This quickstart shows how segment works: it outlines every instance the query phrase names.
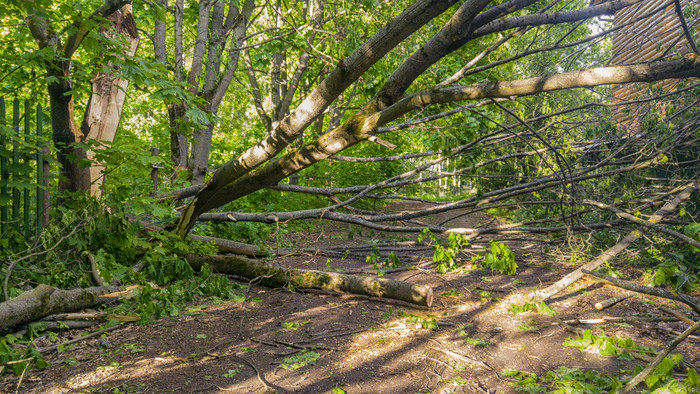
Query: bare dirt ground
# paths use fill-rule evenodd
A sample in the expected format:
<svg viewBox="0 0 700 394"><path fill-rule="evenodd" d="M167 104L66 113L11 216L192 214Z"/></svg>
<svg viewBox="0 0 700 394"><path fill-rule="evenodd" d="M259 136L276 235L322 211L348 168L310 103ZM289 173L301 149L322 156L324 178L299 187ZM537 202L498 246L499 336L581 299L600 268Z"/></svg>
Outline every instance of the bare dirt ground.
<svg viewBox="0 0 700 394"><path fill-rule="evenodd" d="M571 334L555 324L551 317L533 312L514 314L507 310L514 304L524 304L533 290L558 280L576 265L554 253L557 247L547 242L509 241L519 267L516 278L479 268L440 275L430 266L431 250L409 249L393 251L405 265L426 263L428 268L393 272L386 277L434 286L436 298L431 310L379 299L314 291L300 292L251 286L249 294L255 300L244 303L200 301L190 304L191 315L164 319L148 326L128 325L106 334L99 344L94 338L47 357L52 366L44 370L29 370L25 375L18 392L47 393L87 392L177 392L281 392L326 393L338 388L347 393L409 393L428 392L507 393L516 391L502 371L508 369L542 374L561 366L600 370L615 373L644 364L643 360L625 361L584 352L561 344ZM622 291L582 279L550 302L562 320L608 316L664 315L657 309L661 304L683 312L684 308L653 297L635 297L601 312L592 305ZM284 235L287 241L299 247L324 247L346 243L365 244L371 239L386 241L378 235L334 223ZM578 325L606 335L629 337L643 345L662 348L673 338L668 330L684 331L684 322L653 323L637 322L630 324ZM274 260L279 265L326 270L329 257L331 268L346 270L371 270L365 259L368 251L347 256L309 255L288 256ZM677 348L690 364L700 365L700 340L688 339ZM457 227L475 227L495 220L483 214L458 218L449 225ZM289 370L295 356L313 356L318 353L316 363ZM4 392L16 392L19 377L6 375L0 389ZM459 257L466 262L487 244L474 243ZM438 329L421 328L421 322L435 318ZM456 214L452 213L427 219L434 224ZM65 339L81 335L73 330L62 335ZM348 240L349 231L355 233L353 241ZM640 276L631 268L632 279ZM394 210L407 207L395 203Z"/></svg>

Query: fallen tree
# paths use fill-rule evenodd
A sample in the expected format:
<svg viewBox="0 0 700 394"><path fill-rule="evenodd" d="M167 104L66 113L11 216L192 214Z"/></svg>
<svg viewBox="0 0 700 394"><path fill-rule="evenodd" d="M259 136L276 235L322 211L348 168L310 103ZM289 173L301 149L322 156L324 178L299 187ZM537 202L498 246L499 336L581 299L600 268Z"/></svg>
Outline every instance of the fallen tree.
<svg viewBox="0 0 700 394"><path fill-rule="evenodd" d="M5 331L14 326L31 322L50 315L74 311L107 303L118 299L119 295L113 294L123 289L113 286L104 286L81 289L61 290L44 284L40 284L34 289L27 291L12 299L0 304L0 331Z"/></svg>
<svg viewBox="0 0 700 394"><path fill-rule="evenodd" d="M584 275L585 270L593 270L617 256L635 241L641 238L647 228L643 227L629 233L625 238L612 247L607 250L597 258L585 264L545 289L535 292L534 296L537 302L541 302L560 292L579 279ZM691 194L700 187L700 182L694 181L689 184L671 201L667 203L654 213L649 222L654 223L659 221L667 214L675 209L683 201L690 197Z"/></svg>
<svg viewBox="0 0 700 394"><path fill-rule="evenodd" d="M431 287L397 280L373 277L312 270L290 269L275 266L259 260L254 260L238 256L197 255L191 254L186 256L187 260L196 271L207 263L215 272L241 276L251 279L260 278L259 283L271 287L306 288L316 288L336 292L348 293L394 299L430 307L433 301L433 291Z"/></svg>

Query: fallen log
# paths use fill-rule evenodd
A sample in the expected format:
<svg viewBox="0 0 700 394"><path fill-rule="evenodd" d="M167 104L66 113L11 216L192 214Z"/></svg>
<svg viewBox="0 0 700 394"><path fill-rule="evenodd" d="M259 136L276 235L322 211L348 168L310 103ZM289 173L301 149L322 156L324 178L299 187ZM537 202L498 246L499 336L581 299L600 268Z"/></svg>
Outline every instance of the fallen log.
<svg viewBox="0 0 700 394"><path fill-rule="evenodd" d="M287 269L269 264L263 261L250 259L240 256L218 256L189 254L184 257L195 270L199 270L204 264L210 265L215 272L245 277L249 279L260 278L260 284L272 287L317 288L335 292L358 294L377 297L395 299L411 303L431 307L433 299L433 291L431 287L398 280L311 270L293 269Z"/></svg>
<svg viewBox="0 0 700 394"><path fill-rule="evenodd" d="M533 295L537 302L542 302L565 289L583 276L583 270L594 270L615 257L623 251L635 241L641 238L646 229L645 227L631 232L621 241L607 250L597 258L587 263L565 276L555 283L545 289L535 292ZM691 194L700 187L700 182L696 181L690 183L671 201L665 204L651 216L648 222L655 223L661 220L663 216L672 211L683 201L691 196Z"/></svg>
<svg viewBox="0 0 700 394"><path fill-rule="evenodd" d="M596 310L602 310L607 308L627 299L637 295L637 292L629 291L618 295L597 303L594 306Z"/></svg>
<svg viewBox="0 0 700 394"><path fill-rule="evenodd" d="M109 302L115 300L111 293L121 290L117 287L111 286L94 287L82 289L62 290L41 283L33 289L23 293L13 299L0 303L0 332L3 332L14 326L31 322L49 315L79 310Z"/></svg>

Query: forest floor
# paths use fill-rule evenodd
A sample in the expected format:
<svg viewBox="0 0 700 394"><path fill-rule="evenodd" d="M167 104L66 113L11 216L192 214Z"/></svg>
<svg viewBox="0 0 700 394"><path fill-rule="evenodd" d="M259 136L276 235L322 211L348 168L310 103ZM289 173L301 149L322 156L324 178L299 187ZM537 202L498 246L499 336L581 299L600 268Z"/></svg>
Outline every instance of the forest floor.
<svg viewBox="0 0 700 394"><path fill-rule="evenodd" d="M432 250L411 248L393 250L403 264L415 264L425 268L389 273L387 277L433 286L437 297L430 309L375 298L311 291L295 292L252 285L248 294L255 299L244 303L199 301L189 304L189 314L144 326L130 324L104 335L100 346L94 338L45 357L53 366L42 370L33 369L24 374L19 392L54 393L78 392L105 393L206 392L397 393L431 392L506 393L517 392L505 370L515 370L543 375L562 366L588 371L596 370L628 378L619 373L647 363L636 359L626 361L562 345L571 334L560 327L552 317L532 311L514 314L507 309L527 302L532 291L552 283L582 263L570 263L571 259L546 239L505 241L514 251L519 268L516 277L474 267L441 275L431 266ZM658 308L663 305L687 313L683 307L654 297L634 297L600 312L593 305L622 291L587 280L581 280L548 302L562 320L617 316L665 316ZM286 243L301 247L325 247L348 244L366 244L370 241L415 240L415 235L380 235L339 224L315 224L308 229L283 235ZM636 322L577 326L597 333L632 338L636 343L661 349L686 327L682 322ZM314 269L332 268L347 271L372 270L364 252L346 256L296 255L273 260L283 266ZM700 339L688 339L677 348L690 364L700 365ZM477 227L497 222L483 213L453 219L451 227ZM488 237L468 247L459 257L469 267L469 259L488 245ZM0 386L1 392L16 392L19 377L7 374ZM459 214L454 212L425 220L434 224ZM631 266L622 270L632 278L639 278L642 273ZM391 205L396 210L407 209L410 203ZM81 334L72 330L61 337L74 337ZM349 231L356 232L350 241Z"/></svg>

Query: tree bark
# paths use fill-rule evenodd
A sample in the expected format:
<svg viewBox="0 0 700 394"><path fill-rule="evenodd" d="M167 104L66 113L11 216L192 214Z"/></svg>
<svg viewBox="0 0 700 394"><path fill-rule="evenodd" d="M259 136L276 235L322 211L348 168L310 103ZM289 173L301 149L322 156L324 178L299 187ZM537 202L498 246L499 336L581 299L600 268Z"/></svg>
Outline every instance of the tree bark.
<svg viewBox="0 0 700 394"><path fill-rule="evenodd" d="M35 288L7 301L0 304L0 331L6 331L13 326L31 322L49 315L79 310L112 301L114 297L105 297L106 294L118 291L119 287L108 286L69 290L61 290L41 283Z"/></svg>
<svg viewBox="0 0 700 394"><path fill-rule="evenodd" d="M27 18L28 26L33 37L41 49L50 48L58 56L46 60L45 65L48 77L53 77L48 86L54 143L57 149L57 160L61 168L61 179L58 184L61 189L72 191L88 191L90 187L90 173L87 163L82 163L87 157L86 151L70 145L76 142L83 141L83 134L75 122L72 90L72 63L71 58L89 32L86 22L101 18L105 18L117 11L129 2L129 0L108 1L87 17L78 16L73 20L71 33L63 44L49 21L41 10L43 5L38 4L33 0L24 2L28 11Z"/></svg>
<svg viewBox="0 0 700 394"><path fill-rule="evenodd" d="M129 82L128 80L117 78L114 74L98 72L92 80L92 92L88 104L81 129L83 134L82 139L109 143L113 142L119 124ZM118 11L112 14L107 18L112 24L111 29L107 28L100 29L107 36L113 38L119 35L125 36L128 42L123 51L128 56L133 56L136 52L139 42L139 38L132 12L131 4L127 4ZM90 193L95 196L101 196L101 186L104 180L104 167L93 163L89 169L91 182ZM91 150L86 153L89 160L94 159L96 152ZM109 62L106 67L114 67Z"/></svg>
<svg viewBox="0 0 700 394"><path fill-rule="evenodd" d="M208 264L217 272L226 274L237 275L252 279L261 277L261 284L272 287L317 288L335 292L356 294L394 299L428 307L432 306L433 292L432 287L396 280L311 270L287 269L276 266L257 260L253 260L237 256L224 256L194 255L190 254L185 257L195 270L199 270L204 264Z"/></svg>

